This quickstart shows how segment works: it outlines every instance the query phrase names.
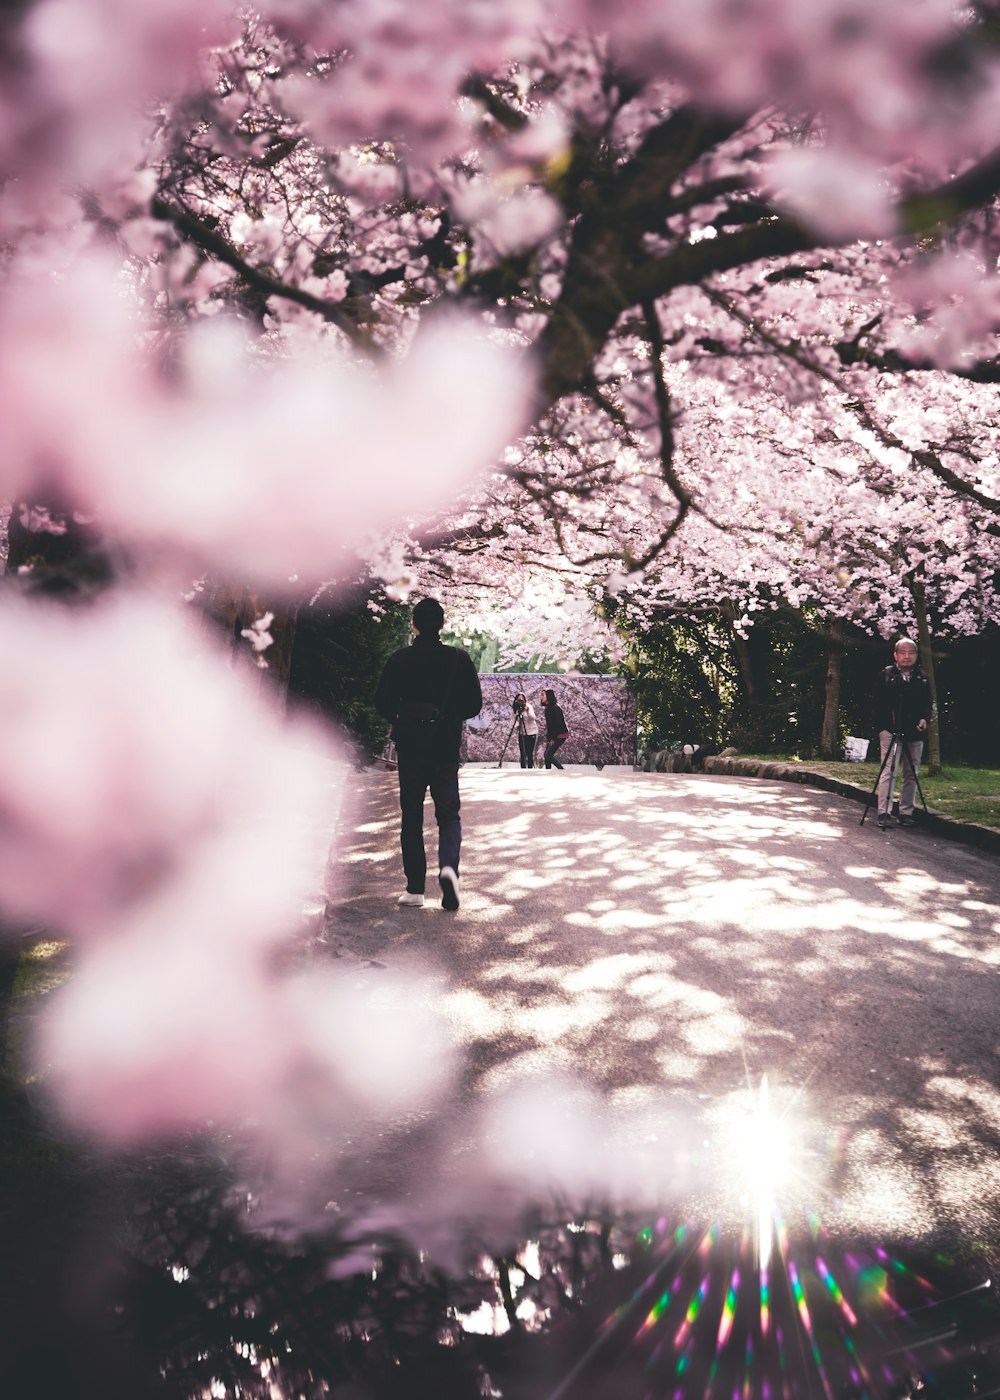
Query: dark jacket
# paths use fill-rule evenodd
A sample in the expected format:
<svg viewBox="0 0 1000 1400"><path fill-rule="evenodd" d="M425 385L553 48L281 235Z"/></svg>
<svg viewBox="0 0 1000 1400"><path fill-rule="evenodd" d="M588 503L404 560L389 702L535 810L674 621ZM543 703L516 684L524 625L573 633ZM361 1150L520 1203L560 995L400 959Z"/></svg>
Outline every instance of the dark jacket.
<svg viewBox="0 0 1000 1400"><path fill-rule="evenodd" d="M399 723L400 707L408 703L422 702L439 707L441 720L435 725L428 756L439 762L458 762L463 720L478 714L482 707L482 694L478 674L469 655L459 648L445 646L436 635L417 634L409 646L399 649L389 657L377 686L374 699L376 710L393 723L393 737L403 757L417 750Z"/></svg>
<svg viewBox="0 0 1000 1400"><path fill-rule="evenodd" d="M929 724L931 715L931 697L929 680L918 665L913 667L908 676L894 664L884 668L876 688L875 703L876 729L902 735L907 742L924 739L926 731L918 730L918 722L922 719Z"/></svg>
<svg viewBox="0 0 1000 1400"><path fill-rule="evenodd" d="M568 733L566 721L561 707L557 704L550 704L545 706L546 736L548 741Z"/></svg>

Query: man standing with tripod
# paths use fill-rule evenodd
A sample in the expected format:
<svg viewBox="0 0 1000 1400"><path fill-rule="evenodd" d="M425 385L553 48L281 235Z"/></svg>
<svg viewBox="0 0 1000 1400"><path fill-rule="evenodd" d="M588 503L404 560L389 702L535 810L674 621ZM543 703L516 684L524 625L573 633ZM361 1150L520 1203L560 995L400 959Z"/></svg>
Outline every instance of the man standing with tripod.
<svg viewBox="0 0 1000 1400"><path fill-rule="evenodd" d="M891 826L892 793L897 770L902 766L902 780L899 803L899 824L903 827L914 826L914 806L918 770L932 707L929 681L917 662L917 647L913 641L905 637L898 640L894 649L894 663L883 670L876 695L876 720L880 739L882 766L878 784L878 826L884 830ZM890 746L894 746L894 752L889 756Z"/></svg>

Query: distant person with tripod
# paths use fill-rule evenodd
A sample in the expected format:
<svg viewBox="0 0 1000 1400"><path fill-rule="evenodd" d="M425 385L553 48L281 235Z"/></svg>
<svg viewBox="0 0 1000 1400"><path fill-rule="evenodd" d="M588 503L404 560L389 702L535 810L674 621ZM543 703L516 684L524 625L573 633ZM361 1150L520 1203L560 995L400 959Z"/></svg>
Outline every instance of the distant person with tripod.
<svg viewBox="0 0 1000 1400"><path fill-rule="evenodd" d="M878 810L877 825L883 830L891 828L892 794L897 771L902 767L902 779L899 802L899 825L906 828L915 825L914 805L924 738L930 721L932 706L929 680L918 664L917 647L911 639L903 637L895 643L894 662L882 672L876 694L876 721L879 732L882 764L878 781Z"/></svg>
<svg viewBox="0 0 1000 1400"><path fill-rule="evenodd" d="M535 710L522 691L515 695L512 706L517 724L521 769L534 768L534 757L539 729Z"/></svg>
<svg viewBox="0 0 1000 1400"><path fill-rule="evenodd" d="M544 765L546 769L555 768L562 770L563 766L556 756L558 750L569 736L566 721L561 707L557 704L554 689L544 689L542 696L542 704L545 710L546 730L546 742L544 750Z"/></svg>

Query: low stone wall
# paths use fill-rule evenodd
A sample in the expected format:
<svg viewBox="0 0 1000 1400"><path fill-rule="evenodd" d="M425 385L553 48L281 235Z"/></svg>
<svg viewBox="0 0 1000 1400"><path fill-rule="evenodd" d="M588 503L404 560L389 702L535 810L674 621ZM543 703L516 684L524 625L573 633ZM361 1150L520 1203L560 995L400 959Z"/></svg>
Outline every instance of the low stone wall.
<svg viewBox="0 0 1000 1400"><path fill-rule="evenodd" d="M688 755L674 751L653 751L644 755L641 765L644 772L677 773L703 772L710 775L759 778L803 784L831 792L861 803L867 802L871 788L857 785L805 767L776 760L742 758L734 753L705 758L695 770ZM981 849L1000 852L1000 831L979 824L957 821L933 810L924 813L918 803L915 813L917 823L937 835L969 844ZM874 825L875 809L874 803L869 816Z"/></svg>

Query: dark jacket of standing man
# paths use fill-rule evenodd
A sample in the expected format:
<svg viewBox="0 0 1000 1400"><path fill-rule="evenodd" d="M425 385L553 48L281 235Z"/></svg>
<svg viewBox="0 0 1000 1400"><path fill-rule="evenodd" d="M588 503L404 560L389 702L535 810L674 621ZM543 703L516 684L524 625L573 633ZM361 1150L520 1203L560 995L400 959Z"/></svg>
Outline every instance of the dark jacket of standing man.
<svg viewBox="0 0 1000 1400"><path fill-rule="evenodd" d="M439 879L444 909L459 908L459 867L461 832L458 768L463 721L479 713L483 704L480 684L474 664L466 651L440 643L445 614L436 599L424 598L414 608L411 625L415 634L411 645L397 650L387 661L375 693L375 708L392 723L393 739L396 745L401 815L401 847L406 889L397 902L408 907L423 907L425 895L426 857L423 836L423 815L425 794L430 788L438 829Z"/></svg>
<svg viewBox="0 0 1000 1400"><path fill-rule="evenodd" d="M929 679L918 664L916 646L905 637L896 644L894 664L883 668L875 696L875 717L877 729L898 735L908 742L922 740L930 722L932 707Z"/></svg>

